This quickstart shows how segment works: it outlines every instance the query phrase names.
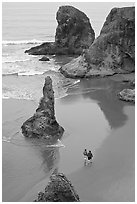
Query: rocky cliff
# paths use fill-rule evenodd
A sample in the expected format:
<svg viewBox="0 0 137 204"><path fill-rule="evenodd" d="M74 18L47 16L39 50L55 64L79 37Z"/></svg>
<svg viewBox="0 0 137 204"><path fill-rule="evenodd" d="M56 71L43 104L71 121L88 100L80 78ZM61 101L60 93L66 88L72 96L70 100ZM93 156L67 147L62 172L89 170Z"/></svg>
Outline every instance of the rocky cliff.
<svg viewBox="0 0 137 204"><path fill-rule="evenodd" d="M61 173L56 173L58 174L53 174L50 178L50 180L48 184L45 189L45 192L39 192L38 197L35 201L36 202L80 202L79 197L75 190L74 189L71 183L66 177L65 175Z"/></svg>
<svg viewBox="0 0 137 204"><path fill-rule="evenodd" d="M55 117L54 104L54 94L52 86L52 81L50 77L48 75L45 79L45 83L43 89L43 96L41 99L38 107L35 114L33 116L23 123L22 127L21 127L23 135L26 137L33 138L43 138L47 140L47 141L51 141L59 139L63 134L64 130L57 122Z"/></svg>
<svg viewBox="0 0 137 204"><path fill-rule="evenodd" d="M66 77L73 77L71 78L80 77L84 77L101 76L112 75L116 73L129 73L135 71L135 7L125 7L123 8L113 8L106 19L99 36L93 43L87 51L86 49L83 55L62 67L60 70Z"/></svg>
<svg viewBox="0 0 137 204"><path fill-rule="evenodd" d="M94 31L91 26L90 22L88 18L84 13L77 9L71 6L61 6L57 12L56 17L56 19L58 23L56 30L55 38L55 42L50 43L48 42L43 44L39 46L34 47L24 52L34 55L59 54L57 55L76 54L78 55L82 53L83 49L87 49L93 42L95 38L95 34Z"/></svg>

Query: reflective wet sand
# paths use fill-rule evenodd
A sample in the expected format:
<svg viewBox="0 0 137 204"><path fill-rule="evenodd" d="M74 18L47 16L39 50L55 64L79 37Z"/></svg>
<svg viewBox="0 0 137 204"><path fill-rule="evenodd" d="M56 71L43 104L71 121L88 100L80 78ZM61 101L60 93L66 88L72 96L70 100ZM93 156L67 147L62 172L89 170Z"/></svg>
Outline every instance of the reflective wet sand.
<svg viewBox="0 0 137 204"><path fill-rule="evenodd" d="M3 100L3 201L31 201L35 198L37 191L43 189L47 182L49 176L56 167L70 178L80 197L81 201L134 201L134 142L135 138L134 125L134 105L118 100L116 93L126 85L110 78L108 79L83 80L68 91L69 95L61 99L56 100L55 107L57 120L65 129L65 133L62 139L65 148L46 148L46 145L38 141L31 141L26 139L18 132L22 122L34 113L37 104L31 101L9 99L11 100ZM85 148L90 149L94 155L94 159L91 167L83 167L83 157L82 153Z"/></svg>

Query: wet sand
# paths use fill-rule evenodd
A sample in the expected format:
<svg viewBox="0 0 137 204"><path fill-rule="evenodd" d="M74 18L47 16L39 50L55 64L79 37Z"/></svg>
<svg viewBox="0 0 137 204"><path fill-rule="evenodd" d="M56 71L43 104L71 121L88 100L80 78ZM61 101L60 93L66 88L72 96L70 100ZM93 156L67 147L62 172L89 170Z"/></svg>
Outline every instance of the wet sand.
<svg viewBox="0 0 137 204"><path fill-rule="evenodd" d="M30 142L19 135L15 136L12 142L3 142L3 201L33 201L36 197L38 191L43 190L48 181L48 178L54 168L58 167L59 171L65 173L76 189L80 197L81 201L102 201L134 201L134 142L135 138L134 127L134 106L122 101L118 101L115 93L123 88L117 81L110 79L102 79L100 80L84 80L68 91L69 95L61 99L56 100L55 107L57 120L65 129L65 133L62 139L65 148L60 148L55 150L46 148L45 146L39 145L35 142ZM8 137L19 129L23 121L34 113L37 104L31 101L8 99L3 102L3 136ZM83 157L82 153L85 148L93 150L94 160L92 166L83 167ZM53 158L56 154L56 159Z"/></svg>
<svg viewBox="0 0 137 204"><path fill-rule="evenodd" d="M134 165L135 155L135 148L134 128L135 130L134 123L134 107L129 106L129 107L124 108L124 112L127 114L128 118L127 122L123 127L116 130L112 130L110 134L103 142L99 149L97 150L92 164L88 166L84 166L81 160L81 167L77 170L69 174L68 171L74 170L72 164L68 170L68 165L64 164L61 169L63 169L62 172L67 174L68 179L70 179L75 188L79 195L82 202L133 202L135 199L135 169ZM36 198L37 192L41 190L44 191L45 186L47 185L48 179L45 179L34 186L20 201L31 201ZM73 157L71 157L71 163L74 163Z"/></svg>
<svg viewBox="0 0 137 204"><path fill-rule="evenodd" d="M48 149L41 141L41 143L35 140L30 140L23 137L20 131L20 128L23 122L34 113L37 106L38 105L31 101L21 100L7 99L9 100L3 100L3 129L2 134L3 132L2 157L2 173L3 177L2 184L2 197L3 201L8 202L17 202L21 198L35 185L47 177L51 174L53 168L58 160L53 157L55 152L52 148ZM60 153L56 150L56 157Z"/></svg>
<svg viewBox="0 0 137 204"><path fill-rule="evenodd" d="M82 167L81 169L74 173L67 176L72 182L76 189L79 194L81 201L86 202L119 202L131 202L135 201L135 169L134 163L135 157L135 140L134 136L135 134L134 129L135 131L134 120L134 107L124 107L124 112L127 114L128 118L127 122L123 127L116 130L112 130L111 134L105 139L101 147L96 153L95 158L91 166Z"/></svg>

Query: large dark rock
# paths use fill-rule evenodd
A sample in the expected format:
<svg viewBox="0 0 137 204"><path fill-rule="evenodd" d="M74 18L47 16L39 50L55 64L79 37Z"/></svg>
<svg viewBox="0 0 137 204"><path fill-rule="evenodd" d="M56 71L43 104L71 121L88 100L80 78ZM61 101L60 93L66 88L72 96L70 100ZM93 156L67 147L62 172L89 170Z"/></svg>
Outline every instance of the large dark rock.
<svg viewBox="0 0 137 204"><path fill-rule="evenodd" d="M95 38L95 34L90 24L90 22L87 16L82 12L75 8L71 6L61 6L58 11L56 17L58 24L56 31L55 40L55 44L58 49L63 49L66 53L66 51L70 54L79 54L81 53L83 49L87 49L93 42Z"/></svg>
<svg viewBox="0 0 137 204"><path fill-rule="evenodd" d="M26 137L33 138L43 138L48 140L46 141L53 141L59 139L60 139L63 134L64 130L57 122L55 117L54 104L54 94L52 86L52 81L50 77L48 75L45 79L45 83L43 89L43 96L41 99L38 107L35 114L33 116L23 123L22 127L21 127L23 135Z"/></svg>
<svg viewBox="0 0 137 204"><path fill-rule="evenodd" d="M33 47L28 50L27 50L24 52L32 55L47 55L47 54L51 55L55 54L55 43L53 42L44 42L46 43L42 43L41 45Z"/></svg>
<svg viewBox="0 0 137 204"><path fill-rule="evenodd" d="M55 38L55 42L49 43L51 42L45 43L42 44L42 45L34 47L24 52L35 55L58 54L59 55L74 54L78 55L82 53L83 50L89 48L89 47L93 42L95 38L95 35L94 31L91 26L90 22L87 16L82 12L75 8L71 6L61 6L57 12L56 18L58 23L56 30Z"/></svg>
<svg viewBox="0 0 137 204"><path fill-rule="evenodd" d="M85 51L82 56L74 60L76 61L71 62L60 69L63 74L68 77L76 77L77 75L78 69L80 69L80 77L104 76L108 75L112 75L116 73L128 73L136 71L135 70L135 7L125 7L123 8L116 8L112 9L107 18L104 24L99 36L93 43L88 50Z"/></svg>
<svg viewBox="0 0 137 204"><path fill-rule="evenodd" d="M61 173L56 173L58 174L52 174L50 178L50 180L48 184L45 189L45 192L39 192L38 197L35 201L36 202L80 202L79 197L75 190L74 189L71 183L66 177L65 175Z"/></svg>

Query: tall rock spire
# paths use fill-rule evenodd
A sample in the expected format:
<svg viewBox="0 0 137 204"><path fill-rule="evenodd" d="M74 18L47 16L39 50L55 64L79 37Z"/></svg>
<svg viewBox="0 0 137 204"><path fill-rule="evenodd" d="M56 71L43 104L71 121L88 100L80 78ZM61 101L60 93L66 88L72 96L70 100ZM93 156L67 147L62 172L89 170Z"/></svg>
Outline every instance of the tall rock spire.
<svg viewBox="0 0 137 204"><path fill-rule="evenodd" d="M54 104L54 92L52 86L52 81L50 77L48 75L45 79L45 83L43 89L43 96L40 101L38 108L36 109L36 113L30 118L24 122L21 128L22 130L23 135L30 138L42 138L46 139L50 141L58 139L63 135L64 130L57 122L55 117Z"/></svg>

